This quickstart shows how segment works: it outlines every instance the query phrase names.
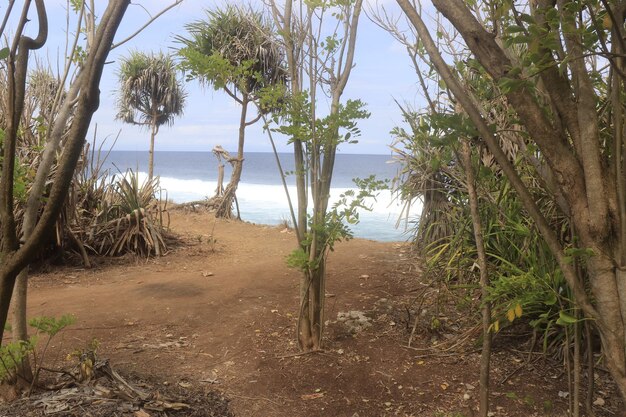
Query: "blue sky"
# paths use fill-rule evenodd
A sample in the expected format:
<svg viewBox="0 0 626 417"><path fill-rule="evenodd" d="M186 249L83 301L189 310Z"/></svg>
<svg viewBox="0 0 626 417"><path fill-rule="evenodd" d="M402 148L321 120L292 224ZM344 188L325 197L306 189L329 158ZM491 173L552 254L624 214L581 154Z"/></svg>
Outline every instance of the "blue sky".
<svg viewBox="0 0 626 417"><path fill-rule="evenodd" d="M391 36L371 22L363 15L360 24L354 68L343 98L359 98L366 103L371 115L370 119L361 122L362 137L357 145L344 145L339 151L347 153L363 153L390 154L389 146L393 139L388 132L401 123L401 117L394 101L414 103L421 102L417 85L417 79L405 50ZM110 137L110 141L122 130L114 150L148 150L149 136L147 131L115 121L115 95L119 58L128 54L130 50L154 51L167 50L174 46L173 37L178 34L184 34L184 24L204 16L203 10L225 4L217 1L184 0L182 4L169 11L136 38L111 52L101 85L101 104L93 120L98 125L98 138ZM232 99L221 92L201 87L195 82L184 83L188 96L184 115L176 120L172 127L163 127L158 134L155 147L157 151L209 151L218 144L229 150L236 149L237 133L240 108ZM66 0L47 0L50 24L50 36L46 49L40 53L40 58L50 62L52 67L56 68L57 56L62 56L65 39L65 14ZM149 17L145 8L154 13L170 3L166 0L136 1L130 7L115 39L123 39L143 24ZM246 151L272 151L268 140L259 123L247 128ZM397 15L401 14L394 1L378 0ZM95 0L100 12L104 9L104 0ZM282 138L279 150L290 151ZM252 0L252 4L260 4L260 0Z"/></svg>

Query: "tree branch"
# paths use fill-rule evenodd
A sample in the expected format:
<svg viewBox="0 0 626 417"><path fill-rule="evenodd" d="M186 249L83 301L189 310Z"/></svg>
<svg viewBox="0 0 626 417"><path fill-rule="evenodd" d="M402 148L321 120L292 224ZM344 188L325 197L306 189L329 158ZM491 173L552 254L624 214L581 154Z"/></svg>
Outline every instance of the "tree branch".
<svg viewBox="0 0 626 417"><path fill-rule="evenodd" d="M175 0L175 2L165 8L158 13L153 17L150 18L147 22L131 35L119 42L111 46L111 50L112 50L120 46L129 41L139 34L162 15L171 9L178 5L182 3L183 0Z"/></svg>
<svg viewBox="0 0 626 417"><path fill-rule="evenodd" d="M9 0L8 2L7 9L6 9L4 17L0 26L0 37L3 34L12 11L15 1L16 0Z"/></svg>

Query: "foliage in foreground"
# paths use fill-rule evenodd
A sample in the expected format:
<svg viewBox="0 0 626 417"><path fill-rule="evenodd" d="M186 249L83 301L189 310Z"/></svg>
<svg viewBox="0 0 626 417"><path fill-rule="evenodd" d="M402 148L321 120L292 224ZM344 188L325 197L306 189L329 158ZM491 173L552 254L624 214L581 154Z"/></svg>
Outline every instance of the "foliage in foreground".
<svg viewBox="0 0 626 417"><path fill-rule="evenodd" d="M473 163L478 167L477 188L481 203L479 208L491 281L489 299L492 304L492 329L496 332L523 316L535 330L544 334L544 345L550 344L550 336L555 337L561 334L555 326L566 323L562 318L572 316L575 308L563 277L552 254L539 234L508 183L502 180L497 166L485 164L489 161L488 154L474 153ZM421 218L415 230L415 243L425 259L428 273L438 277L453 286L458 285L472 290L477 287L476 247L470 219L467 192L463 179L464 171L457 159L456 141L451 138L460 133L452 127L458 125L458 118L451 114L447 117L443 114L434 116L405 111L404 116L411 129L397 128L393 131L403 151L399 154L404 164L401 191L404 199L423 198L425 202ZM556 210L550 200L544 199L543 213L551 214L551 221L567 232L569 224ZM526 181L538 196L543 192L538 182L524 163L519 149L515 156L520 170L526 169ZM563 243L568 245L571 237L565 233Z"/></svg>
<svg viewBox="0 0 626 417"><path fill-rule="evenodd" d="M20 379L27 377L18 373L26 359L32 364L34 371L33 380L21 381L30 384L31 388L36 385L42 365L44 361L47 350L53 337L67 327L75 323L76 319L71 315L64 315L59 318L44 316L32 318L29 322L30 327L36 330L37 334L32 336L27 340L15 340L0 347L0 382L16 382ZM40 335L46 335L41 351L38 355L37 348L39 341Z"/></svg>
<svg viewBox="0 0 626 417"><path fill-rule="evenodd" d="M491 278L490 301L495 304L492 330L497 331L504 324L521 318L544 334L544 347L558 341L573 384L572 414L579 415L579 393L583 357L587 355L587 376L593 376L594 340L599 334L606 365L620 391L622 399L626 399L626 356L624 311L626 291L622 265L626 257L626 205L624 197L624 89L622 43L624 13L600 2L582 0L565 4L546 2L525 3L509 2L494 10L479 2L473 8L461 0L433 0L435 7L459 35L454 40L443 32L436 33L440 41L434 41L421 16L407 0L397 0L421 40L407 46L415 59L424 61L426 70L418 73L423 86L435 87L436 95L423 88L431 108L411 117L411 131L402 136L408 145L419 144L417 154L405 153L408 168L414 158L419 169L405 177L438 178L437 195L456 211L456 218L440 212L436 221L424 225L421 236L434 239L423 244L431 264L456 273L455 279L471 278L474 241L467 232L466 211L467 199L457 155L459 142L472 143L488 257L488 272ZM424 196L427 190L411 188L411 184L427 184L423 181L408 180L405 196ZM427 235L427 231L434 227L462 232ZM425 155L445 155L425 165ZM454 52L446 51L439 46L456 44ZM620 28L613 25L617 12Z"/></svg>

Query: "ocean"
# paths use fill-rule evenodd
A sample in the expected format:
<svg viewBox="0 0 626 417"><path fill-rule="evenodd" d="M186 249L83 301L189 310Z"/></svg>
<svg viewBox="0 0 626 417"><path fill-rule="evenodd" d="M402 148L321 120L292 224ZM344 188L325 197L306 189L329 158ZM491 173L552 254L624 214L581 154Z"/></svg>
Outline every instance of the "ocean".
<svg viewBox="0 0 626 417"><path fill-rule="evenodd" d="M273 153L247 152L245 155L242 178L238 188L237 194L242 220L258 224L275 225L291 219L285 194ZM168 199L176 203L181 203L204 199L213 196L217 185L217 160L211 152L178 152L156 151L154 159L154 173L160 177L160 185L165 191ZM350 226L355 237L384 241L405 241L410 239L410 231L405 230L406 218L399 222L403 225L395 227L402 213L402 205L394 200L390 191L384 190L378 194L377 199L367 202L372 211L360 210L360 224ZM355 188L353 178L365 178L373 174L378 179L391 181L396 175L398 168L397 164L390 163L391 157L386 155L337 154L331 192L331 204L346 190ZM148 151L111 151L103 168L111 168L112 173L129 169L140 172L142 176L146 176L148 161ZM294 171L293 155L286 153L279 155L284 172ZM293 175L288 175L287 180L292 200L296 197L295 181ZM230 165L226 164L224 187L230 179Z"/></svg>

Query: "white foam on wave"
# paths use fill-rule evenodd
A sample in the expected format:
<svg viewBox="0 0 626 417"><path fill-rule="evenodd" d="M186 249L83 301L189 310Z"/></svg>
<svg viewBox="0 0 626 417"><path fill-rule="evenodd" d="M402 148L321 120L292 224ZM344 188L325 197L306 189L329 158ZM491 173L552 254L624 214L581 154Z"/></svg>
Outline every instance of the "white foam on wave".
<svg viewBox="0 0 626 417"><path fill-rule="evenodd" d="M291 219L287 198L282 185L264 185L244 183L240 183L238 188L237 196L242 219L256 223L274 225ZM399 217L403 214L403 206L393 198L392 194L388 189L378 192L376 199L368 199L366 205L371 207L371 211L360 210L360 224L351 227L355 236L378 240L404 240L408 238L404 228L396 229ZM201 200L214 195L217 183L213 181L179 179L170 177L160 177L160 184L169 200L179 203ZM330 204L336 202L349 188L331 188ZM297 195L295 186L288 187L291 198L295 206ZM139 172L141 182L147 177L146 173ZM412 214L419 213L420 206L412 209Z"/></svg>

